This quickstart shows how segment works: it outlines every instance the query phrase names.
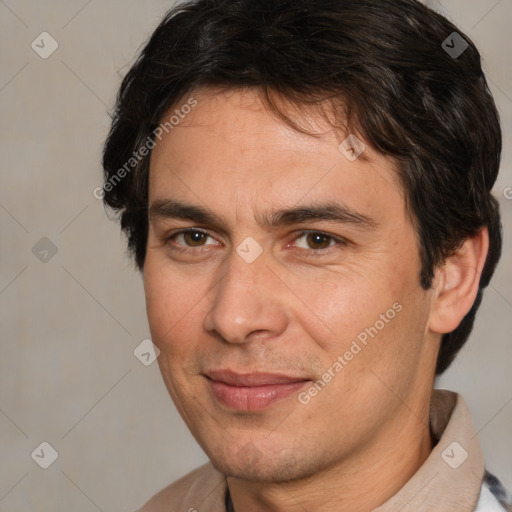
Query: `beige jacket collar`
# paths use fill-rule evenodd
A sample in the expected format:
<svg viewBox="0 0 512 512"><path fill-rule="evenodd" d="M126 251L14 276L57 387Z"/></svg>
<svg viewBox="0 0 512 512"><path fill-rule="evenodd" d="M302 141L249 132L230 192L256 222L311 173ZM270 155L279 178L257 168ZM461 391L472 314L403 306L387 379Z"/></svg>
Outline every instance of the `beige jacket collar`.
<svg viewBox="0 0 512 512"><path fill-rule="evenodd" d="M484 474L484 465L481 447L466 404L460 395L446 390L434 390L431 402L430 420L432 433L439 440L428 458L411 479L404 485L400 491L379 507L375 508L372 512L473 512L477 504Z"/></svg>

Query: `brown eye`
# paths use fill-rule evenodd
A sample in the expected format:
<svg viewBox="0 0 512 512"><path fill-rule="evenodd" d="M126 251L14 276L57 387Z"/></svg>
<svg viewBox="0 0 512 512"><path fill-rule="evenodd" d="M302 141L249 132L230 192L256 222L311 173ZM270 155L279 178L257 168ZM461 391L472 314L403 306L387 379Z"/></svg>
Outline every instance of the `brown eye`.
<svg viewBox="0 0 512 512"><path fill-rule="evenodd" d="M314 232L306 233L306 239L308 244L310 248L315 249L326 249L331 245L332 237L330 237L321 233Z"/></svg>
<svg viewBox="0 0 512 512"><path fill-rule="evenodd" d="M182 233L184 241L188 246L193 247L202 246L204 241L206 240L207 236L206 234L198 231L190 231Z"/></svg>
<svg viewBox="0 0 512 512"><path fill-rule="evenodd" d="M182 248L191 248L202 247L206 245L205 243L210 236L206 233L198 230L184 230L173 234L167 238L167 242L171 241Z"/></svg>
<svg viewBox="0 0 512 512"><path fill-rule="evenodd" d="M336 244L336 240L332 236L322 233L318 231L305 231L297 237L295 244L302 249L317 250L327 249L332 246ZM299 242L300 240L304 240L303 242Z"/></svg>

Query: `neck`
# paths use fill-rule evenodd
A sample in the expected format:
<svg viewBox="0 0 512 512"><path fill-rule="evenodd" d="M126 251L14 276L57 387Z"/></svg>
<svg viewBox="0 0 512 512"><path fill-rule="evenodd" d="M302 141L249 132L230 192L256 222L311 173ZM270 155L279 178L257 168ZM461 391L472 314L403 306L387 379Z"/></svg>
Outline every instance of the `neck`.
<svg viewBox="0 0 512 512"><path fill-rule="evenodd" d="M429 424L427 406L426 414L420 418L407 411L375 438L371 444L344 460L311 476L296 481L275 483L247 481L228 477L228 487L235 512L295 512L299 510L335 510L339 512L370 512L396 494L424 463L432 450L433 444Z"/></svg>

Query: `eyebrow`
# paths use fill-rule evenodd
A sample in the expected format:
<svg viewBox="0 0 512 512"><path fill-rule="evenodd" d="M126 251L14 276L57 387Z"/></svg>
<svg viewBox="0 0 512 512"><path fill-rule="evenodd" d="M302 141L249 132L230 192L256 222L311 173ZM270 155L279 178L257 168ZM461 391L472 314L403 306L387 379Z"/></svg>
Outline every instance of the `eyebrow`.
<svg viewBox="0 0 512 512"><path fill-rule="evenodd" d="M326 203L314 203L304 206L287 208L263 213L262 215L256 215L256 219L263 227L270 228L312 222L327 221L350 225L360 229L371 230L378 228L378 224L375 220L364 214L353 210L339 202L328 202ZM188 220L200 224L209 225L220 231L226 231L226 224L220 217L210 210L204 207L170 199L160 199L154 201L149 208L149 217Z"/></svg>

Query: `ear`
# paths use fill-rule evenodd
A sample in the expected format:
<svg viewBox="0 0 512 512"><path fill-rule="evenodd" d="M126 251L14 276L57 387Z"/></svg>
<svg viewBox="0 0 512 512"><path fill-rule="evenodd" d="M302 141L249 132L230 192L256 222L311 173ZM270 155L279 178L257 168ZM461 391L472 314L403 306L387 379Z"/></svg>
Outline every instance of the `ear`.
<svg viewBox="0 0 512 512"><path fill-rule="evenodd" d="M436 271L433 287L435 291L429 321L429 327L432 332L442 334L453 331L459 324L472 307L478 291L481 274L486 260L489 244L488 228L484 227L473 237L467 239L456 253L445 260L444 265Z"/></svg>

